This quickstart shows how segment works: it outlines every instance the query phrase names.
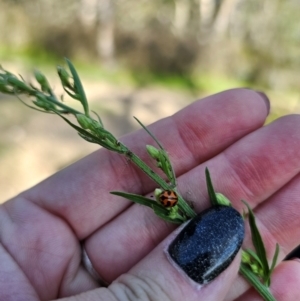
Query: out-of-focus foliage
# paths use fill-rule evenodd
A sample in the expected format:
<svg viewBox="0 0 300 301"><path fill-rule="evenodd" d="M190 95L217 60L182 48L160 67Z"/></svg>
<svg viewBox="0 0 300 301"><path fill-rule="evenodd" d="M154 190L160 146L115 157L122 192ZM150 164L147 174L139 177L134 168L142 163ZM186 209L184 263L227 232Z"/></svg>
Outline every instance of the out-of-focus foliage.
<svg viewBox="0 0 300 301"><path fill-rule="evenodd" d="M98 60L109 67L123 65L135 72L147 72L161 74L177 74L187 77L200 71L227 74L250 83L260 83L273 89L297 88L300 63L299 49L300 43L300 33L299 28L300 6L299 0L138 0L65 0L61 1L41 0L0 0L0 34L1 42L0 51L25 50L34 54L43 51L59 56L75 57L93 61Z"/></svg>

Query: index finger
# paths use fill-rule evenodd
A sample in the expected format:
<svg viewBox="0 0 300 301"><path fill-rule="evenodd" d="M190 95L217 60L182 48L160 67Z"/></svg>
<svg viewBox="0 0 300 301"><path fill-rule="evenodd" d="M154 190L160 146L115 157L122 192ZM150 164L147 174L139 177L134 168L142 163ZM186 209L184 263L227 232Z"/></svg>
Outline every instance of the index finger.
<svg viewBox="0 0 300 301"><path fill-rule="evenodd" d="M146 194L153 190L156 186L145 174L131 164L126 165L126 160L118 154L109 152L105 149L101 149L63 170L31 189L23 193L23 197L67 221L79 239L83 239L119 214L129 206L130 202L109 194L113 190L118 190L141 194ZM161 120L149 126L150 130L162 143L169 153L177 176L181 174L214 156L245 135L262 126L268 113L268 105L263 96L253 91L245 89L236 89L223 92L203 99L194 103L172 116ZM145 149L145 144L152 144L151 137L142 129L119 139L135 153L143 159L147 164L151 164Z"/></svg>

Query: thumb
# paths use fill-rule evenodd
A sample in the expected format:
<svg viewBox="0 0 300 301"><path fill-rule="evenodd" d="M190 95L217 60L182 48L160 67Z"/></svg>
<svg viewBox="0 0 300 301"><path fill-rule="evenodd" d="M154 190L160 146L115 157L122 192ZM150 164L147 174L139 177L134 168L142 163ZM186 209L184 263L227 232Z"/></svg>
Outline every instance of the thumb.
<svg viewBox="0 0 300 301"><path fill-rule="evenodd" d="M127 273L120 276L107 288L102 288L76 296L76 301L91 300L115 301L158 300L170 300L174 301L189 300L219 301L223 300L237 275L239 267L240 255L236 256L241 246L244 236L244 223L240 214L233 207L221 206L215 206L204 211L193 219L182 226L161 243L146 257L135 266ZM64 301L71 301L72 297Z"/></svg>

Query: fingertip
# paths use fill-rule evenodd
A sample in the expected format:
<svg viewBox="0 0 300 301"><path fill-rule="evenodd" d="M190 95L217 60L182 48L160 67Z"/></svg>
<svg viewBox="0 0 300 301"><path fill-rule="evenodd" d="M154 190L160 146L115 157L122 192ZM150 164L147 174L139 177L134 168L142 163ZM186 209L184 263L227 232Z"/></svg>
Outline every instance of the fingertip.
<svg viewBox="0 0 300 301"><path fill-rule="evenodd" d="M245 91L253 93L255 96L255 98L257 98L257 94L262 101L263 99L264 104L266 108L267 115L269 114L270 110L270 102L269 98L266 94L266 93L261 91L252 89L252 88L245 87L243 88L238 88L233 90L245 90Z"/></svg>
<svg viewBox="0 0 300 301"><path fill-rule="evenodd" d="M241 215L233 208L228 206L214 206L203 211L194 218L185 226L171 243L167 249L168 257L171 263L178 266L189 278L200 285L209 283L225 270L231 263L238 252L244 239L244 222Z"/></svg>
<svg viewBox="0 0 300 301"><path fill-rule="evenodd" d="M238 212L231 207L221 206L217 206L204 211L186 224L176 230L145 258L128 272L128 277L124 275L120 278L122 281L130 276L138 277L138 281L146 281L148 290L149 283L153 289L149 289L150 294L155 287L155 293L160 292L167 295L169 300L204 300L208 301L223 300L228 292L237 276L240 262L240 248L244 235L244 224L242 218ZM158 300L166 300L165 295Z"/></svg>
<svg viewBox="0 0 300 301"><path fill-rule="evenodd" d="M267 110L267 115L269 114L270 110L270 101L267 95L263 92L256 90L254 90L255 92L259 94L265 103Z"/></svg>

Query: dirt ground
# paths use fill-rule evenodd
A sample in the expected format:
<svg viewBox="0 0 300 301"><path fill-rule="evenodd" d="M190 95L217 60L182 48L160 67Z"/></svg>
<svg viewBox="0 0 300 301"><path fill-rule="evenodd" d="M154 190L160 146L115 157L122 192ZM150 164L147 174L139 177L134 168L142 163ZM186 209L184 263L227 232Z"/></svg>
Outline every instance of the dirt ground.
<svg viewBox="0 0 300 301"><path fill-rule="evenodd" d="M64 167L98 149L97 145L87 143L77 135L75 131L56 116L44 114L28 109L15 98L0 94L0 107L1 111L0 130L0 203L8 199L46 178ZM106 127L118 137L140 127L131 116L136 116L146 125L176 112L196 99L195 97L187 92L157 87L148 87L137 89L130 87L122 87L111 84L98 82L84 82L85 87L92 109L99 113ZM300 114L299 99L296 98L288 103L282 100L282 95L273 93L272 102L272 112L275 117L292 112Z"/></svg>

